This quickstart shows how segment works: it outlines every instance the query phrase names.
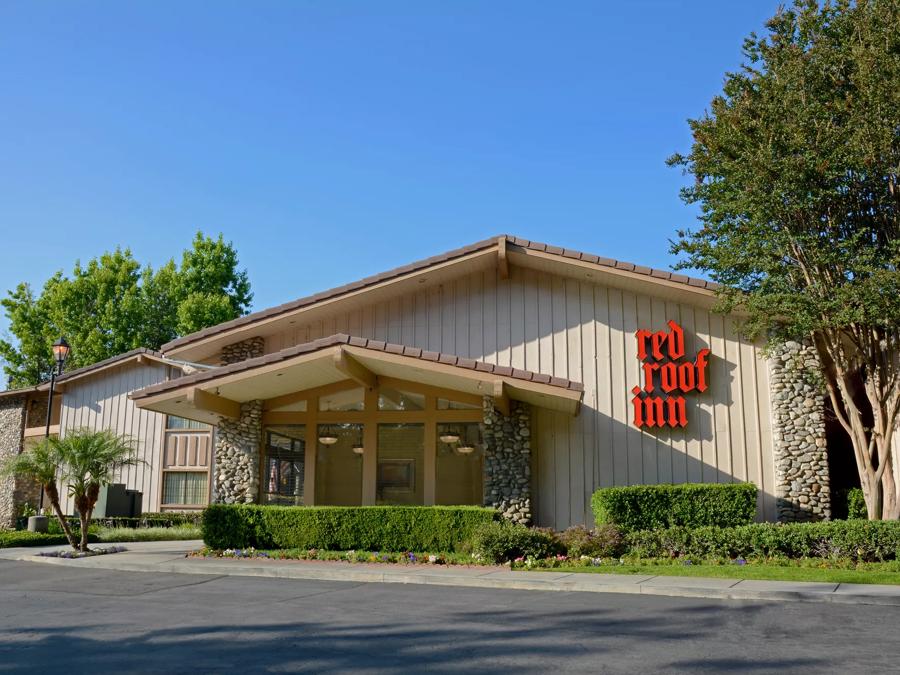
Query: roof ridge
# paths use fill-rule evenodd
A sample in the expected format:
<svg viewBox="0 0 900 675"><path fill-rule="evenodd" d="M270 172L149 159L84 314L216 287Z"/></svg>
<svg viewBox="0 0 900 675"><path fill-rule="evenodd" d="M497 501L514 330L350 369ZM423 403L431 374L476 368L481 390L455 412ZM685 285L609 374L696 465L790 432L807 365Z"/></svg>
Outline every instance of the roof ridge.
<svg viewBox="0 0 900 675"><path fill-rule="evenodd" d="M223 333L326 300L444 262L495 246L503 239L511 245L530 250L548 253L572 260L576 260L646 276L650 278L679 283L696 289L715 290L721 286L713 282L672 272L639 265L575 250L526 239L507 233L502 233L495 236L373 275L307 296L267 308L262 309L172 340L161 347L163 353L192 343L207 337Z"/></svg>

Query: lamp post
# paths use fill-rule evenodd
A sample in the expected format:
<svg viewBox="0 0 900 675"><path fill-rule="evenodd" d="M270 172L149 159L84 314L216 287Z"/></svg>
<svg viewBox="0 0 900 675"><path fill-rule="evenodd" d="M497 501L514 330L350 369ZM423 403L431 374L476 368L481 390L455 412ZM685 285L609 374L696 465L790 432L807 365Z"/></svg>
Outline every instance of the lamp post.
<svg viewBox="0 0 900 675"><path fill-rule="evenodd" d="M62 374L66 359L67 359L71 349L64 337L61 337L51 345L55 361L51 371L51 375L46 417L45 438L49 437L50 433L52 409L55 383L57 377ZM39 512L43 510L43 504L44 492L42 488L40 494Z"/></svg>

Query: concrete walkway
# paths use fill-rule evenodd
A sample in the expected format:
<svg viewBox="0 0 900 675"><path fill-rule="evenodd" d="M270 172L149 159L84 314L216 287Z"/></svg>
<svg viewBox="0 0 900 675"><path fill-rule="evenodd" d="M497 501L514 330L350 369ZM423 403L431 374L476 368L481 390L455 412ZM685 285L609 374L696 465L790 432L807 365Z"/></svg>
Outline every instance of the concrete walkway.
<svg viewBox="0 0 900 675"><path fill-rule="evenodd" d="M127 551L114 554L73 560L42 556L41 552L65 550L64 546L33 547L0 549L0 559L23 561L91 569L102 569L137 572L190 574L220 576L242 576L339 581L441 585L504 589L646 594L702 598L793 601L891 605L900 606L900 586L837 583L793 582L690 577L523 571L512 571L503 567L372 564L316 561L286 561L185 558L186 553L203 547L201 541L123 543Z"/></svg>

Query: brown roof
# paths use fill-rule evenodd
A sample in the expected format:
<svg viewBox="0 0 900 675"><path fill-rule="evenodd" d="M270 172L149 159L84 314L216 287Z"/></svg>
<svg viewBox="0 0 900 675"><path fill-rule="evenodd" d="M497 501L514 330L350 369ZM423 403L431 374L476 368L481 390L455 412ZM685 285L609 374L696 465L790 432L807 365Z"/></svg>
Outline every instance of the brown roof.
<svg viewBox="0 0 900 675"><path fill-rule="evenodd" d="M644 275L651 278L680 283L699 289L715 290L719 285L712 282L675 273L602 257L572 249L562 248L509 235L500 235L453 250L309 296L252 313L190 334L164 344L161 349L165 352L184 346L211 336L226 332L353 292L417 271L480 251L496 247L500 238L505 239L509 246L544 252L570 259L588 262L602 266Z"/></svg>
<svg viewBox="0 0 900 675"><path fill-rule="evenodd" d="M149 386L130 394L133 399L143 398L190 385L201 384L223 376L247 371L264 366L289 360L294 357L339 345L348 345L467 369L505 377L549 385L579 392L584 390L582 384L565 379L505 366L490 364L457 356L343 334L337 334L285 349L277 352L189 375L178 379Z"/></svg>

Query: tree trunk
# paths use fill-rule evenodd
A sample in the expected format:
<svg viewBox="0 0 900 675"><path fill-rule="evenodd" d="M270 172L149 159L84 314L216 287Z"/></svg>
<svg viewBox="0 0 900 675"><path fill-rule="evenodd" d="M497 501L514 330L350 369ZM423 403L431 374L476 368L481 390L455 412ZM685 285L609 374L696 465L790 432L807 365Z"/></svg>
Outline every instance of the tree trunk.
<svg viewBox="0 0 900 675"><path fill-rule="evenodd" d="M81 526L81 534L80 549L83 553L88 551L88 530L90 519L90 512L79 511L79 515Z"/></svg>
<svg viewBox="0 0 900 675"><path fill-rule="evenodd" d="M59 495L55 483L46 483L43 488L49 499L53 509L70 545L77 551L79 548L78 544L66 518L62 511L59 501Z"/></svg>
<svg viewBox="0 0 900 675"><path fill-rule="evenodd" d="M868 489L864 494L866 503L868 518L870 520L882 520L884 501L884 486L882 481L875 481L873 480Z"/></svg>

